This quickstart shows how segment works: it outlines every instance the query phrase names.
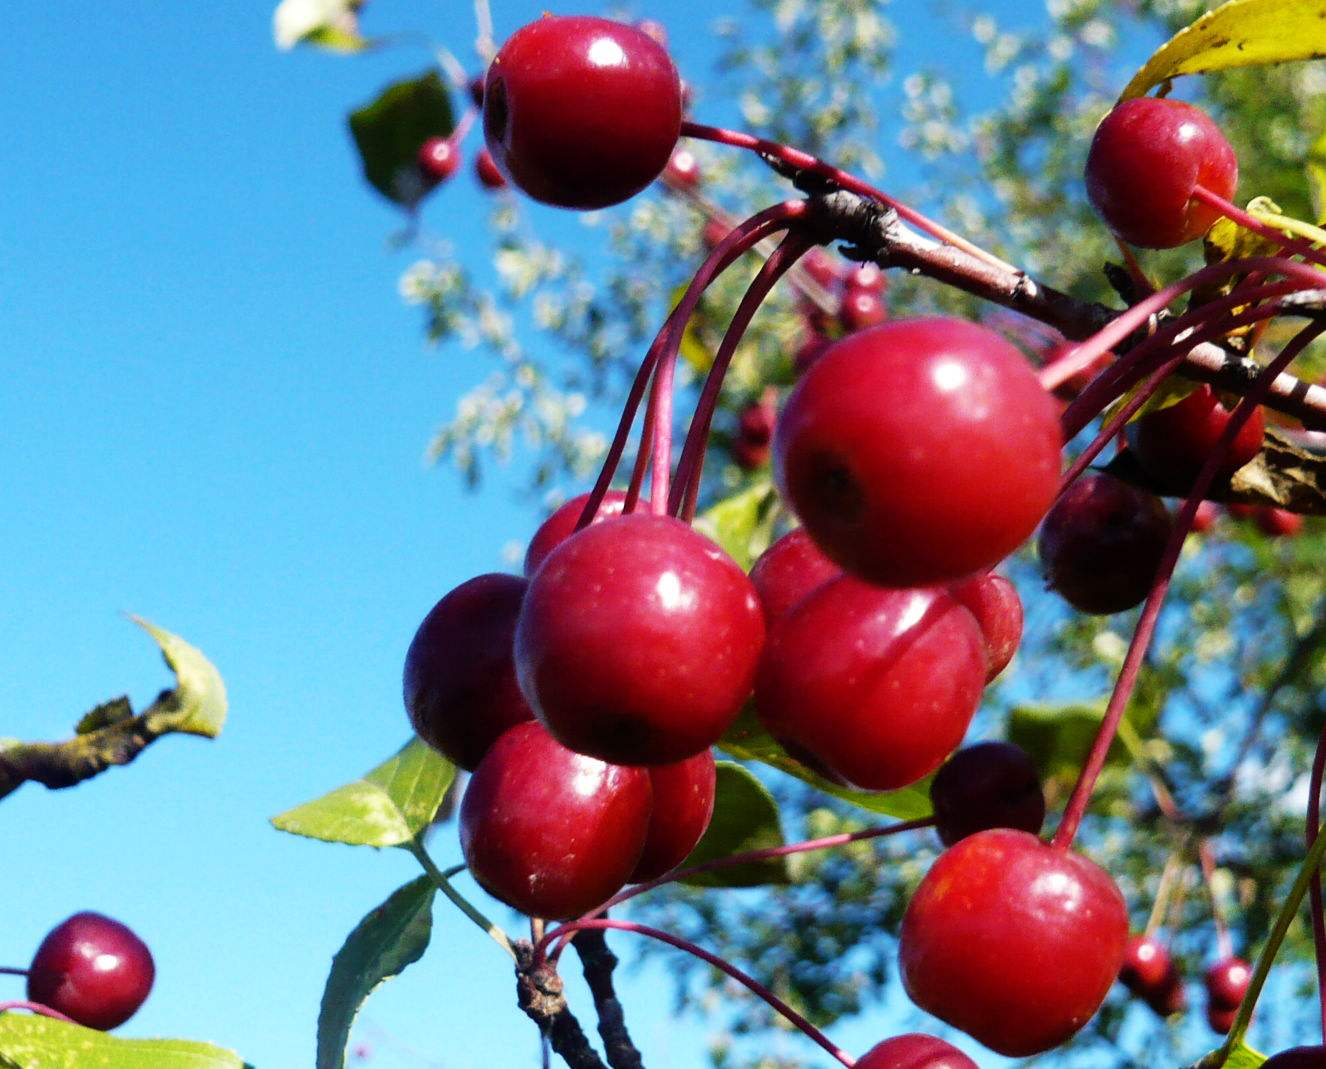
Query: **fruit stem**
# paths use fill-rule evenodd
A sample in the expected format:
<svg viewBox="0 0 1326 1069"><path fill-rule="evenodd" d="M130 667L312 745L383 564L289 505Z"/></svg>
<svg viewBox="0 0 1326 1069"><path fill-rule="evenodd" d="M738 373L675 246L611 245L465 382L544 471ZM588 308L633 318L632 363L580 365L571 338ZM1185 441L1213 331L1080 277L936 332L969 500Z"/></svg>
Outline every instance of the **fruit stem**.
<svg viewBox="0 0 1326 1069"><path fill-rule="evenodd" d="M1066 850L1071 846L1136 683L1158 621L1161 607L1182 548L1198 508L1233 440L1251 416L1277 375L1313 340L1326 329L1326 324L1310 323L1299 331L1274 359L1259 372L1233 411L1217 443L1207 458L1178 514L1154 581L1143 608L1095 741L1080 774L1053 840L1054 846Z"/></svg>
<svg viewBox="0 0 1326 1069"><path fill-rule="evenodd" d="M7 1001L0 1001L0 1013L15 1010L26 1010L39 1015L73 1024L77 1023L73 1019L58 1011L43 1004L24 1000L11 1000Z"/></svg>
<svg viewBox="0 0 1326 1069"><path fill-rule="evenodd" d="M832 1043L823 1033L762 984L732 964L689 941L661 930L628 921L604 919L582 919L565 923L558 930L568 934L572 931L592 929L625 931L657 940L689 953L716 968L745 987L764 1001L844 1066L850 1069L855 1065L855 1058Z"/></svg>
<svg viewBox="0 0 1326 1069"><path fill-rule="evenodd" d="M0 974L6 975L23 976L28 976L28 970L23 968L13 967L0 967Z"/></svg>
<svg viewBox="0 0 1326 1069"><path fill-rule="evenodd" d="M1155 292L1155 286L1145 273L1129 245L1116 235L1114 235L1115 242L1123 260L1129 276L1137 290L1137 296L1146 296Z"/></svg>
<svg viewBox="0 0 1326 1069"><path fill-rule="evenodd" d="M1215 867L1213 850L1209 839L1203 838L1199 841L1197 852L1204 882L1211 904L1212 917L1216 933L1218 954L1222 958L1233 957L1233 947L1223 907L1215 885Z"/></svg>
<svg viewBox="0 0 1326 1069"><path fill-rule="evenodd" d="M416 837L404 845L415 857L435 885L455 906L488 935L515 961L516 954L509 938L504 931L490 920L452 886L450 877L465 869L464 865L455 866L445 872L438 868L424 846L421 838Z"/></svg>
<svg viewBox="0 0 1326 1069"><path fill-rule="evenodd" d="M693 519L703 469L705 448L723 382L737 347L760 306L781 277L814 245L813 239L793 228L766 261L750 285L733 315L707 375L678 463L676 483L668 503L668 512L680 516L688 523Z"/></svg>
<svg viewBox="0 0 1326 1069"><path fill-rule="evenodd" d="M789 221L805 213L805 202L793 201L774 205L749 218L725 236L697 271L682 298L659 330L631 385L615 435L605 458L600 474L577 523L577 530L586 526L593 520L611 483L624 450L641 401L658 362L674 334L679 348L682 333L706 287L751 247L769 234L786 227Z"/></svg>
<svg viewBox="0 0 1326 1069"><path fill-rule="evenodd" d="M1323 916L1323 899L1321 875L1319 869L1314 869L1309 889L1310 907L1321 1010L1323 1041L1326 1042L1326 921ZM1309 847L1317 839L1320 829L1320 815L1323 774L1326 770L1326 727L1319 738L1312 767L1305 830L1306 841Z"/></svg>
<svg viewBox="0 0 1326 1069"><path fill-rule="evenodd" d="M1163 868L1155 899L1143 933L1149 939L1161 925L1173 891L1175 879L1182 869L1183 861L1181 851L1175 850L1170 853Z"/></svg>
<svg viewBox="0 0 1326 1069"><path fill-rule="evenodd" d="M891 825L877 826L850 833L844 833L780 846L747 851L676 869L652 880L639 884L620 892L582 919L589 919L632 898L666 884L686 879L700 874L740 865L756 863L797 854L834 848L852 843L930 827L935 823L934 816ZM556 938L565 926L551 932L549 938Z"/></svg>
<svg viewBox="0 0 1326 1069"><path fill-rule="evenodd" d="M686 121L682 122L681 135L753 151L795 170L814 173L847 190L890 207L903 219L940 240L998 269L1017 273L1016 268L912 208L856 177L801 150L742 132Z"/></svg>
<svg viewBox="0 0 1326 1069"><path fill-rule="evenodd" d="M1222 1067L1232 1052L1242 1041L1248 1029L1254 1008L1281 945L1296 916L1310 884L1318 873L1326 852L1326 835L1319 834L1314 841L1297 876L1288 896L1282 905L1254 968L1248 988L1225 1043L1211 1060L1213 1065Z"/></svg>
<svg viewBox="0 0 1326 1069"><path fill-rule="evenodd" d="M1302 256L1309 261L1320 266L1326 267L1326 257L1309 243L1284 233L1198 183L1193 190L1191 198L1216 210L1236 224Z"/></svg>

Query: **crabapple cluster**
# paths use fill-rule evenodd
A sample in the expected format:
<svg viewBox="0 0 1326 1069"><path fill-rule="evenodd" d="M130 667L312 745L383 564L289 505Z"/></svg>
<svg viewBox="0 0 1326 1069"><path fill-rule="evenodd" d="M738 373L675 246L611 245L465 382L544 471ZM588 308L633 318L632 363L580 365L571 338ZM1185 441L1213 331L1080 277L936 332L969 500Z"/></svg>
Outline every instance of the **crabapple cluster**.
<svg viewBox="0 0 1326 1069"><path fill-rule="evenodd" d="M461 847L472 875L490 894L529 915L584 925L626 885L663 878L686 862L714 816L716 775L713 754L744 708L810 777L862 791L900 790L930 777L935 826L945 849L908 903L899 938L900 975L914 1003L1008 1057L1032 1056L1065 1042L1094 1015L1116 979L1164 1017L1184 1008L1184 987L1167 948L1151 935L1130 938L1127 905L1108 872L1070 848L1097 771L1085 771L1053 843L1040 839L1047 806L1032 759L1006 742L961 746L986 688L1008 665L1022 637L1022 604L1011 582L992 571L1040 528L1039 551L1048 585L1084 613L1116 613L1135 606L1161 583L1176 523L1158 497L1105 473L1087 473L1063 488L1061 406L1017 348L986 327L948 317L887 319L882 271L870 262L849 268L815 246L820 233L798 230L799 206L781 205L739 225L711 214L703 237L713 251L692 284L699 288L778 227L787 235L746 298L757 305L783 271L802 278L804 337L793 360L798 381L781 401L772 387L739 413L730 452L747 471L771 462L785 528L746 573L726 551L690 525L706 440L725 366L721 348L671 485L671 426L669 389L690 288L648 353L597 487L556 510L531 539L522 576L480 575L445 595L422 622L405 658L404 701L417 735L473 775L460 808ZM571 209L619 204L653 181L694 200L701 167L678 136L710 131L683 120L682 85L659 31L591 17L545 17L521 29L501 48L476 92L492 167L532 199ZM1220 213L1210 202L1233 194L1238 166L1219 129L1192 105L1151 98L1121 104L1099 126L1086 166L1088 196L1122 241L1169 248L1202 234ZM1215 478L1226 480L1259 451L1264 427L1259 412L1224 446L1233 413L1210 387L1136 420L1128 439L1145 474L1165 493L1189 493L1215 451L1225 449ZM932 1036L887 1039L856 1062L865 1069L973 1069L968 1057ZM1226 1031L1249 985L1247 964L1229 958L1206 975L1211 1026ZM652 390L629 490L608 490L641 401ZM1128 364L1101 344L1088 365L1097 382ZM1058 382L1074 397L1088 385L1065 374Z"/></svg>

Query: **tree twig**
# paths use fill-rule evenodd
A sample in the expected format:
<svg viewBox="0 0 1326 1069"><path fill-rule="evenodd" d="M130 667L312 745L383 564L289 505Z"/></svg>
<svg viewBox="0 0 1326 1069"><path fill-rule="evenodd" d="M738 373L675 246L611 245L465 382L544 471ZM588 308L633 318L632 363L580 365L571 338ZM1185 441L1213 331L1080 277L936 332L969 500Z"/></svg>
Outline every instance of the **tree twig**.
<svg viewBox="0 0 1326 1069"><path fill-rule="evenodd" d="M618 960L607 945L605 933L597 929L588 929L580 932L573 944L581 960L584 976L592 994L598 1018L598 1031L603 1041L606 1057L611 1069L644 1069L640 1053L631 1040L626 1024L623 1007L615 992L613 981L613 972Z"/></svg>
<svg viewBox="0 0 1326 1069"><path fill-rule="evenodd" d="M571 1069L608 1069L590 1044L578 1021L566 1003L562 980L552 963L545 959L535 965L532 945L523 939L513 943L516 957L517 1002L520 1008L539 1028L541 1035L547 1038L554 1052L562 1058Z"/></svg>

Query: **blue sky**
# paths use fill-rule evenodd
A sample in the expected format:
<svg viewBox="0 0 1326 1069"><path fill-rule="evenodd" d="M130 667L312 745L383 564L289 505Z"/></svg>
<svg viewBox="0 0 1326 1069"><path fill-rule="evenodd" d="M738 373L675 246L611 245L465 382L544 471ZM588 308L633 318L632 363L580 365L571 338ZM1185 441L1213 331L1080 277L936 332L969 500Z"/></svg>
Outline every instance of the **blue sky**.
<svg viewBox="0 0 1326 1069"><path fill-rule="evenodd" d="M124 1034L188 1036L232 1046L261 1069L311 1066L316 1010L329 960L357 919L418 871L408 855L322 846L270 831L267 817L355 776L395 749L408 732L399 697L400 660L416 625L437 597L472 574L503 567L502 546L532 533L537 511L500 472L480 496L466 495L451 471L426 469L421 456L431 430L486 368L480 357L426 349L416 312L399 302L395 279L416 254L387 247L400 218L360 181L342 116L393 79L429 66L421 48L347 60L272 48L269 4L10 3L0 65L0 112L8 146L0 159L0 323L5 354L0 406L0 603L7 618L0 654L0 736L60 738L91 705L127 690L140 707L170 680L149 640L120 615L136 612L200 645L225 674L232 716L219 742L166 739L132 766L58 795L30 785L3 802L6 891L0 934L0 964L25 964L45 930L77 909L96 908L135 926L157 955L158 986ZM534 1031L516 1012L505 960L458 915L439 905L431 955L372 1001L363 1020L379 1067L428 1065L392 1044L428 1052L439 1066L532 1066ZM662 966L651 966L629 983L639 1039L655 1065L702 1066L703 1031L669 1024L670 993ZM461 55L473 36L467 3L382 4L368 13L370 31L425 26ZM482 257L482 196L465 172L430 205L429 226ZM670 0L647 10L669 25L682 68L701 79L714 44L687 4ZM546 4L496 2L499 38L544 9ZM885 1016L839 1031L840 1042L867 1045L887 1033ZM893 14L928 21L927 6L907 0ZM459 854L445 831L435 847L442 864Z"/></svg>

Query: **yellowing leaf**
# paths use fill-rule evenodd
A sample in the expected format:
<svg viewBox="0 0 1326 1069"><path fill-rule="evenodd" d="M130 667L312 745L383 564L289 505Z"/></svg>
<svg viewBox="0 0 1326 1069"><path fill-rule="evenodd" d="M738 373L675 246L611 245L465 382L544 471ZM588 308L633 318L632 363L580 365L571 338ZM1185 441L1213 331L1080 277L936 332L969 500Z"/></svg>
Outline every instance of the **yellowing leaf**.
<svg viewBox="0 0 1326 1069"><path fill-rule="evenodd" d="M1326 0L1229 0L1180 31L1152 55L1124 89L1120 101L1144 95L1156 86L1178 76L1234 68L1305 60L1326 56Z"/></svg>

